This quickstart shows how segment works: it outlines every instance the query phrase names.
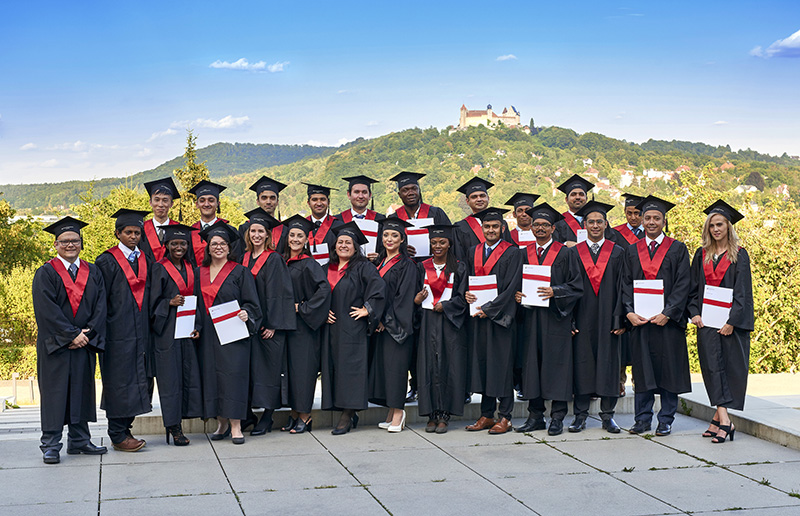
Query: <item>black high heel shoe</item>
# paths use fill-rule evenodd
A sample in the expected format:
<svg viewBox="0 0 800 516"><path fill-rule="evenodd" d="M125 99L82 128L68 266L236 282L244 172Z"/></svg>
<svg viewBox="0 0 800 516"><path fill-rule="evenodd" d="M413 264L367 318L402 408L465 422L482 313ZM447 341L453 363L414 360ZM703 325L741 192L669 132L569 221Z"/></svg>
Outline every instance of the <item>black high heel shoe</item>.
<svg viewBox="0 0 800 516"><path fill-rule="evenodd" d="M705 430L707 431L703 432L702 437L707 438L712 438L714 437L718 434L709 430ZM710 423L710 424L719 428L720 426L720 422L714 419L712 419Z"/></svg>
<svg viewBox="0 0 800 516"><path fill-rule="evenodd" d="M719 425L720 430L726 433L727 435L720 437L719 433L712 438L711 442L717 444L721 444L725 442L727 438L730 438L730 442L734 440L735 428L732 423L728 425Z"/></svg>
<svg viewBox="0 0 800 516"><path fill-rule="evenodd" d="M291 432L296 426L297 425L300 418L294 418L290 416L289 417L287 423L284 427L281 428L281 431L287 432Z"/></svg>
<svg viewBox="0 0 800 516"><path fill-rule="evenodd" d="M271 432L274 422L272 417L273 413L273 409L265 409L265 410L257 424L253 428L250 433L251 436L259 436Z"/></svg>
<svg viewBox="0 0 800 516"><path fill-rule="evenodd" d="M342 426L338 426L333 429L331 433L334 435L342 435L348 433L352 428L356 428L358 423L359 418L357 413L353 412L351 416L346 418L347 420L346 424ZM343 414L343 420L346 416L346 414ZM341 425L341 418L340 423Z"/></svg>
<svg viewBox="0 0 800 516"><path fill-rule="evenodd" d="M304 421L300 418L297 419L293 429L289 430L291 434L300 434L306 432L312 432L312 425L313 421L310 416L307 421Z"/></svg>
<svg viewBox="0 0 800 516"><path fill-rule="evenodd" d="M169 444L171 434L173 441L175 446L185 446L190 444L190 440L183 434L182 430L181 425L176 425L174 426L166 427L166 444Z"/></svg>
<svg viewBox="0 0 800 516"><path fill-rule="evenodd" d="M220 434L216 433L212 433L210 437L211 441L219 441L224 439L231 435L231 427L229 422L227 429L224 432Z"/></svg>

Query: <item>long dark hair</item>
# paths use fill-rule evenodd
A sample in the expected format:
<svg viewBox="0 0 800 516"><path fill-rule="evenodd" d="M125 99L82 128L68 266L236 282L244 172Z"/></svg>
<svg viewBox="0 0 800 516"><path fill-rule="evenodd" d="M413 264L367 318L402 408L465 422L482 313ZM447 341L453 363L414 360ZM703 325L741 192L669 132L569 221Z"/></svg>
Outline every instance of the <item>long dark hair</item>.
<svg viewBox="0 0 800 516"><path fill-rule="evenodd" d="M455 256L453 247L454 243L452 239L448 238L447 239L450 245L449 246L446 254L445 261L445 268L444 270L446 278L450 279L450 274L455 274L458 269L458 261Z"/></svg>
<svg viewBox="0 0 800 516"><path fill-rule="evenodd" d="M399 253L403 256L410 259L407 248L407 236L405 232L401 232L403 239L400 245L399 249ZM371 262L378 267L381 265L386 258L387 254L385 247L382 247L381 251L378 256ZM381 231L381 238L382 240L383 231Z"/></svg>
<svg viewBox="0 0 800 516"><path fill-rule="evenodd" d="M204 255L202 263L202 267L207 267L211 266L212 258L210 255L210 242L208 242L204 250ZM228 261L232 261L237 262L236 256L232 249L232 244L226 241L228 245L228 253L226 258Z"/></svg>
<svg viewBox="0 0 800 516"><path fill-rule="evenodd" d="M284 243L284 249L282 250L282 254L284 261L288 261L291 257L291 252L290 247L288 241L288 232L287 237ZM313 258L313 256L310 251L309 246L308 234L306 234L307 241L301 254L307 255Z"/></svg>
<svg viewBox="0 0 800 516"><path fill-rule="evenodd" d="M353 241L355 248L355 252L353 256L350 260L350 262L355 263L363 261L367 261L367 259L361 252L361 246L357 244L353 238L348 235L343 235L349 237ZM338 255L335 251L335 242L333 249L329 249L329 258L331 263L339 264L339 259Z"/></svg>

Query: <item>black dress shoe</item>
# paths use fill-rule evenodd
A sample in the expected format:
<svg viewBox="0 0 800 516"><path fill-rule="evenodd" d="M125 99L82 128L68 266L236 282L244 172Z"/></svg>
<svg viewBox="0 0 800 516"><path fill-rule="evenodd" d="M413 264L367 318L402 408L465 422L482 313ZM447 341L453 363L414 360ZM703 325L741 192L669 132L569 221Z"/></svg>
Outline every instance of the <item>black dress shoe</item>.
<svg viewBox="0 0 800 516"><path fill-rule="evenodd" d="M563 424L562 420L555 419L551 419L551 421L548 430L548 435L553 436L561 434L563 431Z"/></svg>
<svg viewBox="0 0 800 516"><path fill-rule="evenodd" d="M465 400L464 404L466 405L471 403L472 399L472 395L473 394L469 393L465 395Z"/></svg>
<svg viewBox="0 0 800 516"><path fill-rule="evenodd" d="M407 393L406 402L407 403L411 403L418 400L418 393L416 389L412 389Z"/></svg>
<svg viewBox="0 0 800 516"><path fill-rule="evenodd" d="M258 420L256 415L250 411L245 419L241 421L240 427L244 433L248 428L257 424ZM268 411L265 411L265 415L266 413Z"/></svg>
<svg viewBox="0 0 800 516"><path fill-rule="evenodd" d="M544 418L536 418L532 416L529 416L525 423L521 426L514 428L514 431L524 433L539 430L543 430L546 428L546 424Z"/></svg>
<svg viewBox="0 0 800 516"><path fill-rule="evenodd" d="M43 462L46 464L56 464L60 463L60 456L58 451L54 450L46 450L43 454Z"/></svg>
<svg viewBox="0 0 800 516"><path fill-rule="evenodd" d="M518 390L516 392L516 399L519 400L523 400L523 395L522 391Z"/></svg>
<svg viewBox="0 0 800 516"><path fill-rule="evenodd" d="M669 424L663 423L659 423L656 430L655 435L658 436L665 436L670 435L671 431L671 425Z"/></svg>
<svg viewBox="0 0 800 516"><path fill-rule="evenodd" d="M620 433L621 429L616 423L613 418L607 420L603 420L602 424L602 428L608 432L616 434Z"/></svg>
<svg viewBox="0 0 800 516"><path fill-rule="evenodd" d="M586 417L575 417L575 418L568 428L569 433L577 433L581 431L586 428Z"/></svg>
<svg viewBox="0 0 800 516"><path fill-rule="evenodd" d="M257 424L253 428L250 433L251 436L257 436L264 435L268 432L271 432L273 424L273 410L269 409L265 409L265 410Z"/></svg>
<svg viewBox="0 0 800 516"><path fill-rule="evenodd" d="M93 455L101 455L107 453L107 448L103 446L95 446L93 443L89 442L81 447L72 448L68 448L67 454L72 455L84 454Z"/></svg>
<svg viewBox="0 0 800 516"><path fill-rule="evenodd" d="M636 421L633 427L628 430L630 434L641 434L651 430L651 424L648 422L640 421Z"/></svg>

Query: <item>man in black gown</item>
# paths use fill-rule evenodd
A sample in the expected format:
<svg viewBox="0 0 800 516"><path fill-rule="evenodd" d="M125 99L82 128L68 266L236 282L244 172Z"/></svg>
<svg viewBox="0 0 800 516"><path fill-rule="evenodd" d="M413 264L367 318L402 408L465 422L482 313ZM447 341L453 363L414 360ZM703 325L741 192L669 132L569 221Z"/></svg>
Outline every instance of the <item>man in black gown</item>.
<svg viewBox="0 0 800 516"><path fill-rule="evenodd" d="M68 426L68 454L104 454L108 449L91 444L88 421L96 421L94 376L97 352L105 349L106 301L103 278L96 266L79 259L82 244L80 231L86 224L70 217L66 217L44 229L55 236L56 257L43 265L35 273L32 289L34 310L37 326L37 370L41 400L40 406L42 430L41 447L44 464L60 463L61 442L64 424Z"/></svg>
<svg viewBox="0 0 800 516"><path fill-rule="evenodd" d="M466 202L472 213L460 221L456 222L454 233L457 244L455 251L457 259L464 261L470 248L485 242L481 222L477 217L478 213L484 210L489 206L490 200L488 189L494 186L494 184L479 177L474 177L457 189L457 191L464 194ZM503 219L502 224L502 238L508 239L508 225Z"/></svg>
<svg viewBox="0 0 800 516"><path fill-rule="evenodd" d="M248 188L256 193L256 197L257 205L265 211L271 216L280 221L279 214L279 195L282 190L286 188L285 184L265 176L263 176ZM238 232L240 237L233 246L233 250L236 256L240 258L244 255L245 249L245 233L250 226L250 221L248 220L238 227ZM281 224L272 229L272 247L278 252L282 254L283 250L285 229Z"/></svg>
<svg viewBox="0 0 800 516"><path fill-rule="evenodd" d="M378 182L370 177L362 175L341 178L349 182L346 195L352 207L337 215L336 218L343 223L348 223L354 220L368 220L380 222L386 218L383 214L379 213L374 210L374 201L372 195L371 185ZM378 255L382 246L382 239L377 235L368 235L362 231L365 235L377 238L376 251L366 255L369 260L374 260ZM371 204L371 208L367 207Z"/></svg>
<svg viewBox="0 0 800 516"><path fill-rule="evenodd" d="M557 187L565 194L565 202L568 206L568 210L562 214L563 218L556 223L553 236L554 240L562 243L568 247L573 247L578 241L578 231L585 231L583 224L583 218L577 215L578 210L588 201L588 193L594 186L594 184L583 178L575 174Z"/></svg>
<svg viewBox="0 0 800 516"><path fill-rule="evenodd" d="M172 178L168 177L144 183L145 188L150 196L150 205L153 211L153 217L144 222L143 233L140 242L140 247L151 264L160 260L165 255L164 238L165 226L179 224L169 217L169 212L173 205L175 200L180 198L177 188Z"/></svg>
<svg viewBox="0 0 800 516"><path fill-rule="evenodd" d="M307 203L312 213L306 218L314 225L314 229L309 236L309 247L314 258L323 266L328 265L330 255L333 251L333 247L336 241L335 229L343 223L331 214L329 210L331 188L324 186L303 182L307 187Z"/></svg>

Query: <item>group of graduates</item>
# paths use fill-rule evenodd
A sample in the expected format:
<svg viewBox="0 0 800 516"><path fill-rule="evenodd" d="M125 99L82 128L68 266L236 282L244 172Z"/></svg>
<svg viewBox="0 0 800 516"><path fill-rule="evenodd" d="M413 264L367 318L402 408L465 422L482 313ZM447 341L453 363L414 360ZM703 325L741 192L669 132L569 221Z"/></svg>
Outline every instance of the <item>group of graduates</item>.
<svg viewBox="0 0 800 516"><path fill-rule="evenodd" d="M282 183L264 176L251 186L258 204L238 230L218 216L222 185L203 180L192 189L201 219L189 227L168 218L179 191L170 177L145 184L153 213L123 208L114 214L117 244L89 263L80 258L82 222L68 216L44 229L54 235L57 256L38 269L33 282L44 463L59 463L63 425L68 425L68 454L103 454L107 448L91 444L87 421L96 421L94 371L99 358L109 439L116 450L134 452L146 445L130 433L135 417L150 411L156 378L167 442L188 446L180 421L189 418L218 419L211 439L243 444L245 429L258 436L272 430L273 411L287 405L292 410L284 431L297 434L312 430L311 412L318 377L321 372L322 409L342 412L332 434L343 435L358 425L358 413L372 402L390 409L379 427L395 433L405 428L405 402L416 397L421 415L428 415L427 433L446 433L451 416L462 416L472 393L481 393L481 417L466 429L501 434L512 430L511 414L515 396L528 401L529 418L514 431L547 430L549 435L559 435L571 400L575 417L567 430L578 433L586 427L591 398L599 397L603 430L621 432L613 417L617 399L625 394L625 367L632 364L636 415L631 434L650 431L655 393L662 399L656 435L669 435L680 394L691 390L685 332L688 319L697 326L699 359L710 400L719 409L704 435L722 443L735 433L726 409L743 409L754 311L748 255L740 245L733 225L743 216L721 200L708 207L703 239L691 265L685 245L663 234L671 203L655 197L624 196L626 223L611 229L607 214L614 206L587 199L593 184L575 174L560 186L569 210L562 214L530 193L517 193L501 208L491 206L488 181L475 177L459 188L473 214L453 224L443 210L423 202L419 182L424 174L404 172L394 176L402 206L387 218L369 208L374 180L363 175L345 178L351 208L333 217L329 211L331 188L307 183L309 215L277 219ZM706 285L732 289L729 320L721 329L703 325L703 317ZM662 279L663 311L647 318L636 313L637 293L633 282ZM245 336L232 341L225 329L233 323L246 327ZM510 231L503 216L512 209L517 226ZM536 290L523 292L528 281L538 281ZM546 400L550 401L549 426L545 422ZM410 371L413 396L406 395Z"/></svg>

